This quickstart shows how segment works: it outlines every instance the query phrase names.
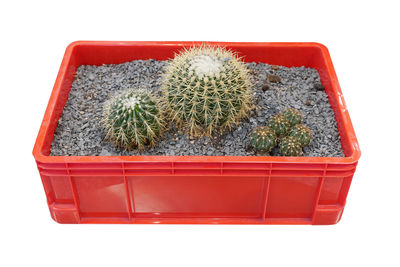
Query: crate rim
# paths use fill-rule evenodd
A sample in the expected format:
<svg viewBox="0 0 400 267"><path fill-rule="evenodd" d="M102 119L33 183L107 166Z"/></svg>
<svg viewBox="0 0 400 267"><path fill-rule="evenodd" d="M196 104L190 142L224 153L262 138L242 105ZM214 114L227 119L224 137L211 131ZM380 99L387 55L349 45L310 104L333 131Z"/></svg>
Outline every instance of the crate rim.
<svg viewBox="0 0 400 267"><path fill-rule="evenodd" d="M355 163L359 160L361 153L355 133L348 111L329 52L326 46L320 43L314 42L228 42L206 41L75 41L67 46L46 110L40 127L32 153L37 162L46 163L73 163L131 162L233 162L258 163L262 162L273 163L292 163L307 164L311 163L330 164L350 164ZM59 92L61 89L61 84L66 74L68 64L71 58L74 48L78 46L92 46L96 45L107 46L159 46L178 45L184 47L202 44L216 46L228 46L232 45L245 47L250 46L303 47L316 47L321 50L324 60L326 64L328 73L333 82L334 96L338 104L339 113L343 116L343 125L350 141L351 152L349 156L345 157L293 157L271 156L165 156L50 156L42 153L42 149L47 132L49 123Z"/></svg>

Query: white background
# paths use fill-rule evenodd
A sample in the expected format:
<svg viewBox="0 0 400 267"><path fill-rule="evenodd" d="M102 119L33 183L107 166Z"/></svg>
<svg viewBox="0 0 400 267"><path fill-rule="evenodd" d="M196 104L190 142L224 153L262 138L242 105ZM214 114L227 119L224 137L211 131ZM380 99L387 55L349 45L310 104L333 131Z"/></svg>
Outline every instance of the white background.
<svg viewBox="0 0 400 267"><path fill-rule="evenodd" d="M2 1L0 5L0 136L0 217L0 266L273 266L392 266L399 266L399 202L400 178L398 167L400 146L397 127L400 122L399 50L400 16L394 1L284 1L205 1L107 1ZM47 206L43 189L31 152L66 45L75 40L168 40L231 41L314 41L323 43L329 48L360 144L362 155L349 194L342 221L336 226L273 226L157 225L60 225L51 220Z"/></svg>

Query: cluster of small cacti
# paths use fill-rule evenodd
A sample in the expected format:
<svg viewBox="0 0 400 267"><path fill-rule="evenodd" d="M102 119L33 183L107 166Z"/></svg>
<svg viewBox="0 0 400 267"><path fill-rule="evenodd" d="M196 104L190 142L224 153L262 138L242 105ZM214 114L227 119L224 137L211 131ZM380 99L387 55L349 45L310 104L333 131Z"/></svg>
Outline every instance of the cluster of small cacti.
<svg viewBox="0 0 400 267"><path fill-rule="evenodd" d="M129 89L113 97L105 104L103 120L106 133L106 138L114 142L123 149L130 150L134 148L141 150L146 146L153 146L163 130L164 124L161 111L157 103L151 95L143 92L141 90Z"/></svg>
<svg viewBox="0 0 400 267"><path fill-rule="evenodd" d="M250 144L256 151L269 152L278 144L282 156L300 156L303 152L301 148L310 144L312 137L312 131L305 125L301 124L302 120L302 115L300 111L290 108L270 118L266 126L257 127L253 131L250 137Z"/></svg>

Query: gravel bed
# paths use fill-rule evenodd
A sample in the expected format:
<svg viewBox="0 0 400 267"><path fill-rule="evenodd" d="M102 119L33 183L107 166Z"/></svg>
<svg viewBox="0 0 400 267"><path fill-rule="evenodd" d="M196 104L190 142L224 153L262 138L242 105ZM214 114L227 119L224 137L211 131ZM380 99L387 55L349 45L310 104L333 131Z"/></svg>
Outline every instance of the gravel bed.
<svg viewBox="0 0 400 267"><path fill-rule="evenodd" d="M253 97L257 108L252 112L251 116L232 131L221 136L214 136L210 138L191 139L183 133L177 131L173 125L158 144L154 147L142 152L132 151L124 151L104 139L104 133L101 123L103 104L109 97L118 91L133 87L151 91L156 95L161 95L160 89L163 70L168 61L144 60L137 60L121 64L96 66L83 65L79 67L76 73L68 99L55 131L54 138L51 149L51 156L67 156L78 155L82 156L111 155L229 155L243 156L256 155L249 147L249 139L250 133L254 127L266 124L269 117L289 107L299 109L303 114L305 124L310 127L314 134L311 144L304 148L304 156L317 157L344 157L333 111L328 101L328 97L320 86L320 78L318 73L315 69L302 67L287 68L282 66L273 66L261 63L246 63L251 73ZM266 83L269 75L276 75L281 78L281 82L273 81ZM279 156L279 152L276 148L270 155Z"/></svg>

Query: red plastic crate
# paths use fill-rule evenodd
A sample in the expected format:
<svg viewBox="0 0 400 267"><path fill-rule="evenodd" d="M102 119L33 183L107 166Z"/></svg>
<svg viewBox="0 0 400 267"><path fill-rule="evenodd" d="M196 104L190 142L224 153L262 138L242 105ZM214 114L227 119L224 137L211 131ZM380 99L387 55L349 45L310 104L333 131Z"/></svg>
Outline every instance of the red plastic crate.
<svg viewBox="0 0 400 267"><path fill-rule="evenodd" d="M248 62L262 62L275 65L312 67L318 70L336 117L345 158L323 157L193 156L49 156L53 135L69 93L77 66L84 65L116 64L139 59L150 59L165 60L171 58L180 49L204 42L111 42L81 41L70 44L66 50L36 142L33 152L43 184L52 218L59 223L179 223L286 224L336 224L341 218L352 179L360 154L359 148L346 106L327 48L319 43L235 43L205 42L209 45L221 45L236 51Z"/></svg>

